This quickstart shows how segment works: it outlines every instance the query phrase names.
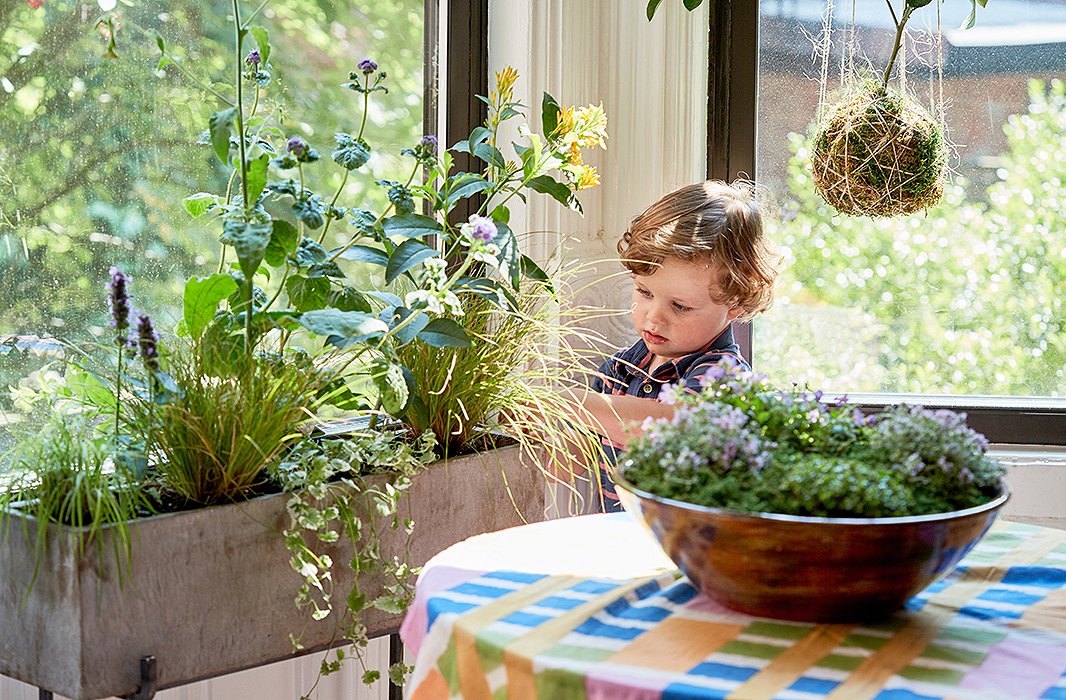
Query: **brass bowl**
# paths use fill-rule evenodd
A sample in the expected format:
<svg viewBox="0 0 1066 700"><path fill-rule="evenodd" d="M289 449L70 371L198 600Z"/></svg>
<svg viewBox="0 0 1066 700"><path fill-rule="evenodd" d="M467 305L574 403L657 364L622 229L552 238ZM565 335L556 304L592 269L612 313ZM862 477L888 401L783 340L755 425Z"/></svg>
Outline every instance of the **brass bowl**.
<svg viewBox="0 0 1066 700"><path fill-rule="evenodd" d="M728 608L756 616L816 622L855 622L883 618L902 608L908 599L950 571L984 536L1011 494L1004 482L998 496L986 504L964 510L920 516L873 518L832 518L734 512L667 499L637 489L615 471L612 475L624 508L644 523L672 560L704 594Z"/></svg>

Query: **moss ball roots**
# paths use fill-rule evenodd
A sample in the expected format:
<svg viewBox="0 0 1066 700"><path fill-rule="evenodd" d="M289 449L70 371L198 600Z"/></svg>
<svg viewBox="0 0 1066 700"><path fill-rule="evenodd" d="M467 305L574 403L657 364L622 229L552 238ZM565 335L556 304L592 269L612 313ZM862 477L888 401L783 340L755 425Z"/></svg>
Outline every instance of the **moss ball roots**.
<svg viewBox="0 0 1066 700"><path fill-rule="evenodd" d="M842 213L877 217L907 215L937 204L943 193L946 164L946 150L943 129L921 106L901 95L873 87L844 99L829 110L817 128L812 157L812 168L815 187L826 201Z"/></svg>

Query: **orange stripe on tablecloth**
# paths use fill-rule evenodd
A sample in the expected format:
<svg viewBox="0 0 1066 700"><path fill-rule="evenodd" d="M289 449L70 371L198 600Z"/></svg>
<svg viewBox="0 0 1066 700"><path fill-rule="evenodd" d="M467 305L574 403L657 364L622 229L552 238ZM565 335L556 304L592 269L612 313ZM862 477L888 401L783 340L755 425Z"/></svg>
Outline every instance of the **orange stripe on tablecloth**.
<svg viewBox="0 0 1066 700"><path fill-rule="evenodd" d="M450 690L447 682L437 668L432 668L415 689L407 700L440 700L450 698Z"/></svg>
<svg viewBox="0 0 1066 700"><path fill-rule="evenodd" d="M1066 635L1066 589L1058 589L1049 592L1046 597L1026 609L1019 621L1011 621L1010 626L1032 630L1036 629Z"/></svg>
<svg viewBox="0 0 1066 700"><path fill-rule="evenodd" d="M986 590L996 585L1011 566L1027 565L1039 560L1064 542L1061 531L1045 530L1028 539L1015 549L1006 551L997 566L981 565L968 568L950 587L928 598L920 614L914 615L879 649L869 656L851 673L847 679L826 696L826 700L862 700L872 697L882 690L885 683L919 656L939 633L946 623L956 616L958 609Z"/></svg>
<svg viewBox="0 0 1066 700"><path fill-rule="evenodd" d="M684 673L701 662L725 644L733 639L744 629L746 625L720 623L681 617L669 617L653 627L607 659L607 663L654 669L669 672Z"/></svg>
<svg viewBox="0 0 1066 700"><path fill-rule="evenodd" d="M855 627L855 625L835 624L821 624L813 627L809 632L772 660L757 674L731 692L727 697L732 698L741 698L772 697L789 686L804 674L808 669L834 650Z"/></svg>
<svg viewBox="0 0 1066 700"><path fill-rule="evenodd" d="M536 687L533 669L533 659L551 647L587 619L611 603L656 578L656 576L648 576L628 581L538 626L525 635L509 643L504 650L504 663L507 672L508 700L536 700Z"/></svg>
<svg viewBox="0 0 1066 700"><path fill-rule="evenodd" d="M551 576L537 581L458 617L453 625L453 636L456 646L456 662L460 692L465 700L491 700L492 694L476 645L477 634L490 624L556 591L571 585L578 579L568 576Z"/></svg>

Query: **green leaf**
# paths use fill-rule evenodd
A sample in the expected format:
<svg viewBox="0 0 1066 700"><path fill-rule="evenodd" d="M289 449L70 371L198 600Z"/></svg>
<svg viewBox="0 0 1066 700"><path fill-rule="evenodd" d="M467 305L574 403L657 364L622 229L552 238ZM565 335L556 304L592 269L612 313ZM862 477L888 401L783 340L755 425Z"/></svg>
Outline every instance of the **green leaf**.
<svg viewBox="0 0 1066 700"><path fill-rule="evenodd" d="M331 285L329 279L324 277L315 277L311 278L300 275L294 275L287 280L285 285L291 306L301 312L313 311L326 307Z"/></svg>
<svg viewBox="0 0 1066 700"><path fill-rule="evenodd" d="M411 213L387 218L382 222L386 234L390 236L404 236L410 238L420 238L442 232L442 226L433 218L418 214Z"/></svg>
<svg viewBox="0 0 1066 700"><path fill-rule="evenodd" d="M697 8L702 4L703 0L683 0L683 4L688 11L693 11Z"/></svg>
<svg viewBox="0 0 1066 700"><path fill-rule="evenodd" d="M933 0L906 0L906 5L916 9L928 5Z"/></svg>
<svg viewBox="0 0 1066 700"><path fill-rule="evenodd" d="M273 227L271 221L250 223L236 219L227 219L220 240L224 244L233 246L237 255L240 267L246 278L250 280L254 276L265 256L266 250L271 238Z"/></svg>
<svg viewBox="0 0 1066 700"><path fill-rule="evenodd" d="M382 335L388 332L388 325L377 318L366 313L325 308L325 309L309 311L296 318L299 323L313 333L326 336L336 336L345 340L354 342L364 340L377 335Z"/></svg>
<svg viewBox="0 0 1066 700"><path fill-rule="evenodd" d="M166 53L164 40L157 30L152 30L148 33L155 38L157 46L162 55Z"/></svg>
<svg viewBox="0 0 1066 700"><path fill-rule="evenodd" d="M502 169L506 167L506 163L502 154L497 148L486 143L482 143L475 147L473 155L483 161L497 168Z"/></svg>
<svg viewBox="0 0 1066 700"><path fill-rule="evenodd" d="M523 254L520 261L522 275L528 279L532 279L537 281L550 283L550 277L534 260Z"/></svg>
<svg viewBox="0 0 1066 700"><path fill-rule="evenodd" d="M499 257L507 273L507 277L513 289L518 290L520 282L521 264L521 254L517 239L507 224L497 223L498 232L494 241L501 251Z"/></svg>
<svg viewBox="0 0 1066 700"><path fill-rule="evenodd" d="M402 367L381 358L376 358L372 364L371 369L372 380L379 391L379 399L383 410L394 416L401 414L407 405L410 394L403 372Z"/></svg>
<svg viewBox="0 0 1066 700"><path fill-rule="evenodd" d="M184 199L183 204L188 213L194 218L201 216L211 208L217 205L219 199L217 195L211 193L199 192Z"/></svg>
<svg viewBox="0 0 1066 700"><path fill-rule="evenodd" d="M261 26L256 26L251 28L251 32L255 40L261 59L263 66L268 63L271 51L268 30Z"/></svg>
<svg viewBox="0 0 1066 700"><path fill-rule="evenodd" d="M418 338L433 347L470 347L472 343L470 338L462 326L452 319L444 318L438 318L430 321L422 331L418 334Z"/></svg>
<svg viewBox="0 0 1066 700"><path fill-rule="evenodd" d="M264 153L257 158L249 162L247 172L247 194L249 203L254 203L258 200L266 185L267 179L267 172L269 161L269 156Z"/></svg>
<svg viewBox="0 0 1066 700"><path fill-rule="evenodd" d="M547 194L560 203L573 210L580 212L581 208L577 198L567 186L546 175L542 175L531 179L527 184L528 188L540 193Z"/></svg>
<svg viewBox="0 0 1066 700"><path fill-rule="evenodd" d="M71 364L64 375L67 387L74 396L94 407L107 410L115 406L116 398L112 388L105 383L98 375Z"/></svg>
<svg viewBox="0 0 1066 700"><path fill-rule="evenodd" d="M970 11L960 28L965 29L971 28L975 25L978 0L971 0L971 6ZM985 6L985 2L981 2L982 7Z"/></svg>
<svg viewBox="0 0 1066 700"><path fill-rule="evenodd" d="M343 311L350 311L371 312L371 306L363 294L353 287L347 286L343 286L330 292L327 298L327 306Z"/></svg>
<svg viewBox="0 0 1066 700"><path fill-rule="evenodd" d="M283 265L287 256L296 250L300 237L298 229L289 222L281 219L273 219L271 237L266 250L264 259L269 266L276 267Z"/></svg>
<svg viewBox="0 0 1066 700"><path fill-rule="evenodd" d="M391 328L395 328L405 321L414 313L416 317L394 333L401 346L409 343L415 339L418 335L428 324L430 320L426 314L420 311L414 311L404 308L397 308L394 312L390 314L386 311L386 318L391 318Z"/></svg>
<svg viewBox="0 0 1066 700"><path fill-rule="evenodd" d="M458 200L474 195L491 187L491 183L478 175L465 173L452 176L447 181L440 194L443 198L446 192L447 194L444 204L446 211L450 211Z"/></svg>
<svg viewBox="0 0 1066 700"><path fill-rule="evenodd" d="M355 170L367 163L371 155L369 147L362 139L356 139L346 133L336 133L335 138L338 147L332 151L331 156L334 161L349 171Z"/></svg>
<svg viewBox="0 0 1066 700"><path fill-rule="evenodd" d="M212 145L217 156L223 164L227 164L230 147L231 125L237 114L235 106L212 114L209 119L209 128Z"/></svg>
<svg viewBox="0 0 1066 700"><path fill-rule="evenodd" d="M506 205L500 204L493 209L490 216L495 222L509 223L510 211Z"/></svg>
<svg viewBox="0 0 1066 700"><path fill-rule="evenodd" d="M652 20L656 12L662 1L663 0L649 0L646 11L648 21Z"/></svg>
<svg viewBox="0 0 1066 700"><path fill-rule="evenodd" d="M237 283L229 274L219 273L206 277L192 277L187 280L183 294L183 319L188 336L198 339L214 317L221 302L237 291Z"/></svg>
<svg viewBox="0 0 1066 700"><path fill-rule="evenodd" d="M397 247L390 257L386 270L385 280L387 284L392 282L400 275L428 259L439 255L437 250L426 245L420 241L412 238L406 240Z"/></svg>
<svg viewBox="0 0 1066 700"><path fill-rule="evenodd" d="M383 267L387 265L389 261L388 255L379 249L374 248L362 245L353 245L343 252L338 257L349 260L369 263Z"/></svg>
<svg viewBox="0 0 1066 700"><path fill-rule="evenodd" d="M558 123L558 115L561 110L560 106L554 98L548 93L544 91L542 99L542 128L544 136L549 136L556 130Z"/></svg>

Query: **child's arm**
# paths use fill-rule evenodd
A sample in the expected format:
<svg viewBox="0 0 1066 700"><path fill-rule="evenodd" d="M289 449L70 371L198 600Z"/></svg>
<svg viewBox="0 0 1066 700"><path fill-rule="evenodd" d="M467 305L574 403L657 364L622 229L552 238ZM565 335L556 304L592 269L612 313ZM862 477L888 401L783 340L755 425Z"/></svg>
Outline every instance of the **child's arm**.
<svg viewBox="0 0 1066 700"><path fill-rule="evenodd" d="M646 418L671 418L674 414L673 406L654 400L636 396L604 394L593 391L587 391L575 398L575 419L615 442L624 446L631 440L642 434L641 425Z"/></svg>

